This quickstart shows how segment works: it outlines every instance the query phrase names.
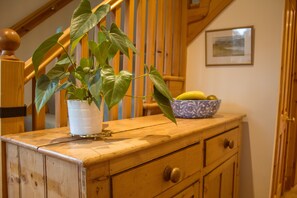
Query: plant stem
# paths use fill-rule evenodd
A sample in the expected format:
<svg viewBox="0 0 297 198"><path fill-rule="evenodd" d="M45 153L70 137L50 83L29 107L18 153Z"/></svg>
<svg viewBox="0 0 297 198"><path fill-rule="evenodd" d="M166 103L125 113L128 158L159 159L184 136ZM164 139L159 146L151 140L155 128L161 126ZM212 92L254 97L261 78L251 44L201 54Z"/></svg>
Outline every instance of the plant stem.
<svg viewBox="0 0 297 198"><path fill-rule="evenodd" d="M64 46L59 42L57 42L62 48L66 54L71 63L71 65L74 65L76 64L72 61L72 60ZM74 67L75 67L76 66L74 66Z"/></svg>
<svg viewBox="0 0 297 198"><path fill-rule="evenodd" d="M145 74L138 76L132 79L134 80L148 76L148 74L146 72Z"/></svg>

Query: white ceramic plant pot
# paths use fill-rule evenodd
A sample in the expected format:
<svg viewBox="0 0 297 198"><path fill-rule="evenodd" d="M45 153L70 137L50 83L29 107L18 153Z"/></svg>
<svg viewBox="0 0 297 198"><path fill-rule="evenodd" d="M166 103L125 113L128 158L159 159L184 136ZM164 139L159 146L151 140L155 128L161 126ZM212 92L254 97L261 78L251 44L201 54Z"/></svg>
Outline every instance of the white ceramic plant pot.
<svg viewBox="0 0 297 198"><path fill-rule="evenodd" d="M72 135L86 136L90 136L101 133L102 132L103 112L103 102L102 100L100 111L97 107L93 101L90 106L87 101L73 100L67 100L68 108L69 123L70 131Z"/></svg>

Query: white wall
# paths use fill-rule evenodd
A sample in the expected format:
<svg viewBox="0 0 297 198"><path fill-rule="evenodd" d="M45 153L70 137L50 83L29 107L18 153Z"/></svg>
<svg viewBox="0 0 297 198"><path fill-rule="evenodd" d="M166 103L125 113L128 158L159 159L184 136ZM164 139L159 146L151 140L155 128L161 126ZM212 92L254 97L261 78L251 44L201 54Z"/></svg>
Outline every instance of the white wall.
<svg viewBox="0 0 297 198"><path fill-rule="evenodd" d="M282 0L236 0L208 26L206 30L254 25L255 31L254 65L249 66L205 66L205 32L202 32L188 47L188 57L186 90L201 90L208 94L214 94L222 99L222 104L219 112L236 112L247 114L243 128L241 165L240 192L240 198L268 198L270 190L270 182L272 166L274 139L276 124L280 72L281 52L282 30L282 24L284 4Z"/></svg>

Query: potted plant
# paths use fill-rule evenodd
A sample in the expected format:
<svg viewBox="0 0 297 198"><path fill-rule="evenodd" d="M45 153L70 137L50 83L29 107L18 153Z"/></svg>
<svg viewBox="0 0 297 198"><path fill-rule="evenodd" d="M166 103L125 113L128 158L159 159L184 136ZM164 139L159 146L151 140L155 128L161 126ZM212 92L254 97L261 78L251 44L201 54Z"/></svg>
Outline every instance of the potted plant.
<svg viewBox="0 0 297 198"><path fill-rule="evenodd" d="M89 0L82 0L73 13L70 26L70 49L65 49L59 42L62 33L57 33L46 40L37 48L32 57L35 73L36 82L35 101L37 112L43 107L55 92L62 90L66 90L66 96L68 100L68 112L71 113L69 108L74 105L70 101L74 101L84 108L85 112L91 111L90 117L94 117L94 115L101 115L97 111L102 110L103 99L109 109L120 102L125 95L133 79L133 75L127 71L122 70L117 74L115 74L113 67L109 65L110 61L118 51L129 57L128 49L136 52L134 45L125 34L114 23L108 28L101 25L98 35L98 41L89 41L89 48L92 55L88 58L81 58L80 62L75 62L73 56L74 50L79 42L88 31L94 27L107 15L110 10L110 5L102 5L92 14ZM154 90L153 97L166 117L176 123L171 107L170 102L173 100L167 87L161 76L155 68L152 66L146 68L145 76L149 76L154 86ZM64 53L50 70L45 74L39 75L38 70L39 66L47 52L57 44L63 48ZM79 125L83 125L81 121L77 123L71 120L70 114L70 129L72 134L85 135L81 133L83 129L74 130ZM99 127L103 124L97 123L98 119L102 121L102 114L100 118L96 117L94 122L89 120L85 127L88 128L92 125ZM101 127L95 129L88 129L88 135L101 132ZM85 110L89 106L95 106L97 110ZM78 113L81 120L84 113ZM73 124L78 125L72 128Z"/></svg>

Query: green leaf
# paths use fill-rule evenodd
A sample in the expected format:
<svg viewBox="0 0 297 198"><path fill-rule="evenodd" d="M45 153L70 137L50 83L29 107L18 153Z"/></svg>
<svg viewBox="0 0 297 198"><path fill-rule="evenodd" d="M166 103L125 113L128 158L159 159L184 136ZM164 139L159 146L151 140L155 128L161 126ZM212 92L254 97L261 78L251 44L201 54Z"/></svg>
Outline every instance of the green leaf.
<svg viewBox="0 0 297 198"><path fill-rule="evenodd" d="M149 77L157 90L164 96L171 101L173 100L173 99L169 90L168 89L168 88L162 77L156 69L155 67L151 66L149 73Z"/></svg>
<svg viewBox="0 0 297 198"><path fill-rule="evenodd" d="M32 60L34 67L35 72L35 76L38 76L38 70L39 66L41 63L44 57L51 48L56 45L59 39L63 33L61 32L62 33L58 33L45 40L35 51L33 54L32 59Z"/></svg>
<svg viewBox="0 0 297 198"><path fill-rule="evenodd" d="M86 58L81 58L80 62L80 66L83 68L87 67L91 68L89 67L93 66L93 64L92 59Z"/></svg>
<svg viewBox="0 0 297 198"><path fill-rule="evenodd" d="M93 99L93 101L96 105L99 110L100 110L101 107L102 97L97 98L99 99Z"/></svg>
<svg viewBox="0 0 297 198"><path fill-rule="evenodd" d="M130 85L131 80L132 78L132 74L128 72L123 70L117 75L115 75L112 66L107 66L109 67L104 67L101 72L101 74L103 78L103 82L102 89L105 100L106 103L109 109L110 109L115 105L120 102L120 101L125 95Z"/></svg>
<svg viewBox="0 0 297 198"><path fill-rule="evenodd" d="M68 95L68 99L86 100L89 97L88 94L87 90L84 88L73 87L73 89L69 89L67 93Z"/></svg>
<svg viewBox="0 0 297 198"><path fill-rule="evenodd" d="M57 87L56 92L60 92L59 91L68 89L70 86L74 86L71 82L67 81L61 84Z"/></svg>
<svg viewBox="0 0 297 198"><path fill-rule="evenodd" d="M98 54L96 56L96 60L101 64L106 64L108 59L111 55L112 57L116 54L117 50L116 51L115 53L114 53L111 49L112 45L111 42L105 41L106 42L102 42L98 47ZM112 55L113 53L115 54L113 55Z"/></svg>
<svg viewBox="0 0 297 198"><path fill-rule="evenodd" d="M55 78L61 79L59 78L65 74L66 70L64 65L55 65L54 67L50 69L50 70L47 74L48 78L52 80L53 79L57 79Z"/></svg>
<svg viewBox="0 0 297 198"><path fill-rule="evenodd" d="M56 65L67 65L67 66L73 62L74 62L72 58L71 61L67 54L63 54L59 59L57 63L56 61Z"/></svg>
<svg viewBox="0 0 297 198"><path fill-rule="evenodd" d="M162 94L162 93L158 91L154 85L154 92L153 96L161 110L168 119L169 119L176 124L176 120L174 116L174 113L173 113L169 99L163 95Z"/></svg>
<svg viewBox="0 0 297 198"><path fill-rule="evenodd" d="M71 62L66 54L63 54L60 58L58 62L57 61L53 68L51 68L47 75L50 79L54 79L57 78L61 79L68 75L69 75L67 71L68 67Z"/></svg>
<svg viewBox="0 0 297 198"><path fill-rule="evenodd" d="M106 41L106 37L104 33L100 31L98 33L98 42L99 46L102 42Z"/></svg>
<svg viewBox="0 0 297 198"><path fill-rule="evenodd" d="M95 99L95 100L99 101L101 98L102 79L101 78L101 71L98 69L95 74L96 75L91 76L88 84L88 88L91 94Z"/></svg>
<svg viewBox="0 0 297 198"><path fill-rule="evenodd" d="M88 82L84 79L87 79L88 75L88 73L84 72L83 68L80 66L78 67L77 67L74 73L75 78L79 80L84 86L88 86L87 85Z"/></svg>
<svg viewBox="0 0 297 198"><path fill-rule="evenodd" d="M84 36L85 35L81 35L81 36L71 42L70 49L70 54L72 55L75 49L75 48L80 41Z"/></svg>
<svg viewBox="0 0 297 198"><path fill-rule="evenodd" d="M135 52L136 54L137 50L134 45L125 33L121 30L121 28L120 30L114 22L111 26L110 31L111 34L115 34L120 36L121 37L125 40L125 45L129 48L134 52Z"/></svg>
<svg viewBox="0 0 297 198"><path fill-rule="evenodd" d="M77 39L81 38L81 37L94 27L106 16L110 9L110 5L106 4L101 6L93 13L92 12L91 6L89 1L87 0L82 0L79 5L75 10L72 16L70 28L70 35L71 43L76 42L72 45L71 49L73 49L77 43Z"/></svg>
<svg viewBox="0 0 297 198"><path fill-rule="evenodd" d="M37 111L38 113L44 105L45 105L55 92L56 88L57 90L59 80L57 79L49 80L51 79L47 76L43 74L40 78L37 79L35 94L35 103Z"/></svg>
<svg viewBox="0 0 297 198"><path fill-rule="evenodd" d="M96 52L96 48L98 47L97 43L93 41L89 41L88 44L89 48L93 54Z"/></svg>
<svg viewBox="0 0 297 198"><path fill-rule="evenodd" d="M91 53L95 56L96 60L99 64L103 64L106 63L108 52L108 45L106 48L104 45L103 49L104 48L103 50L102 47L99 47L103 45L101 43L100 45L93 41L89 41L89 47L91 51Z"/></svg>
<svg viewBox="0 0 297 198"><path fill-rule="evenodd" d="M101 65L103 65L107 63L108 58L110 59L114 57L118 50L115 46L113 47L112 43L108 41L105 41L98 45L94 42L89 42L90 49L92 53L95 57L97 62Z"/></svg>
<svg viewBox="0 0 297 198"><path fill-rule="evenodd" d="M101 27L101 29L106 36L107 38L112 44L109 51L109 58L113 57L116 53L119 50L128 57L129 57L129 48L136 52L136 49L132 42L129 39L125 33L120 30L117 26L117 25L113 23L111 26L110 31L108 31L104 28L106 27Z"/></svg>

